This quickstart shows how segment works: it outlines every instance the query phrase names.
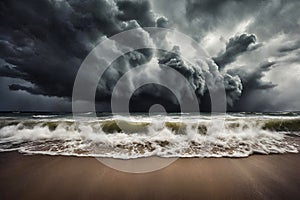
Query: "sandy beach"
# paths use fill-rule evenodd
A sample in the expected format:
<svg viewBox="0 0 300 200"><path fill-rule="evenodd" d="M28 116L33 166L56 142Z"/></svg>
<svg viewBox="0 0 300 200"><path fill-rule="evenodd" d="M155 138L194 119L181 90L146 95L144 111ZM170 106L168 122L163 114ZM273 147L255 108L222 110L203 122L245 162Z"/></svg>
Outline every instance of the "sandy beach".
<svg viewBox="0 0 300 200"><path fill-rule="evenodd" d="M131 174L118 171L107 167L94 158L85 158L58 156L28 155L23 155L16 152L10 152L6 153L0 153L0 199L114 199L300 199L300 154L270 155L256 155L245 158L234 159L230 158L193 158L179 159L169 166L158 171L141 174Z"/></svg>

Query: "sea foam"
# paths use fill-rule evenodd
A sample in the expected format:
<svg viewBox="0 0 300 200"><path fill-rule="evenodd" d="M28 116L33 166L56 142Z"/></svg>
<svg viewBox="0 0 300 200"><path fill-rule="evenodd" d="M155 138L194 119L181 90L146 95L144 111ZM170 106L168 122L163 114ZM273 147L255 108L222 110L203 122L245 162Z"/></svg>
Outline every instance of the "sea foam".
<svg viewBox="0 0 300 200"><path fill-rule="evenodd" d="M300 128L300 118L296 117L261 116L199 116L158 116L149 117L143 116L128 117L122 116L107 117L102 119L91 119L87 118L80 120L76 120L71 118L41 117L32 119L26 118L2 119L0 125L0 151L7 151L17 150L24 153L31 154L66 155L77 156L84 156L107 157L125 159L154 156L167 157L245 157L255 153L265 154L276 153L297 153L299 148L298 135Z"/></svg>

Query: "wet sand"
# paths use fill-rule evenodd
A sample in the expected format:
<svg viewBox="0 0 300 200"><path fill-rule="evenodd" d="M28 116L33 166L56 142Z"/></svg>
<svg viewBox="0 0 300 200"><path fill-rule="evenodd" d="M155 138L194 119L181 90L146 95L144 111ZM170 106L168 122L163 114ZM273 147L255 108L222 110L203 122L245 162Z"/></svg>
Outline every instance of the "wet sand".
<svg viewBox="0 0 300 200"><path fill-rule="evenodd" d="M245 158L232 159L228 158L193 158L179 159L169 166L158 171L140 174L131 174L118 171L107 167L94 158L86 158L36 155L28 156L15 152L0 153L0 199L117 199L232 199L300 199L300 154L268 155L256 155Z"/></svg>

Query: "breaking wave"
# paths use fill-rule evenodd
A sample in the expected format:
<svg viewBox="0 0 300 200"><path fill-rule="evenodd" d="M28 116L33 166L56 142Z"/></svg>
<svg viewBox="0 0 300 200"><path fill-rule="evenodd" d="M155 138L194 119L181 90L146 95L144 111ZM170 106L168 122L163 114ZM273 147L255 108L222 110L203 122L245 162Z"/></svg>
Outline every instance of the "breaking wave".
<svg viewBox="0 0 300 200"><path fill-rule="evenodd" d="M0 121L0 151L11 151L16 150L23 153L34 154L108 157L126 159L152 156L169 157L245 157L257 153L261 154L280 153L298 153L299 147L300 117L294 117L262 116L227 116L223 122L220 116L211 117L205 116L200 117L190 116L184 116L181 118L177 116L133 117L108 117L96 120L89 119L77 120L65 117L59 118L55 116L47 117L39 116L35 116L31 118L2 118Z"/></svg>

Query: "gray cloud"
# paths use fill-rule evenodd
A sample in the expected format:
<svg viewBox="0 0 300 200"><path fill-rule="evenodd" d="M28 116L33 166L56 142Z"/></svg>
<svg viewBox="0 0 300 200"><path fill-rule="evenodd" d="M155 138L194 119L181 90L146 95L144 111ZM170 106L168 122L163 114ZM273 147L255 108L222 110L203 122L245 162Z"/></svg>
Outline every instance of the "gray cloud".
<svg viewBox="0 0 300 200"><path fill-rule="evenodd" d="M34 1L21 2L17 1L4 1L1 5L1 14L6 18L1 23L1 35L0 42L1 50L0 54L7 64L0 68L0 76L4 76L22 79L31 83L34 86L26 86L18 84L11 84L9 89L26 91L32 94L40 94L48 96L67 97L71 96L73 84L77 71L83 59L99 40L103 36L108 37L121 31L140 26L151 26L155 25L155 21L150 10L149 3L137 1L135 2L122 1L117 3L106 1L79 1L75 0L65 1L54 1L42 0L38 2ZM125 62L129 62L133 65L146 61L147 57L151 57L151 51L143 50L127 54L116 62L121 64Z"/></svg>
<svg viewBox="0 0 300 200"><path fill-rule="evenodd" d="M276 64L275 62L266 62L268 63L264 63L260 64L258 68L251 72L244 71L246 70L242 68L241 68L233 70L228 70L228 73L231 74L238 75L241 79L243 86L243 90L242 95L241 95L239 100L233 105L231 105L231 109L235 111L241 111L245 110L249 111L246 105L250 103L250 106L252 103L248 101L250 100L248 99L253 99L252 97L261 93L256 92L259 90L266 92L270 89L274 88L278 85L271 83L273 82L268 82L262 81L263 76L264 78L264 73L265 73L271 70ZM260 107L252 108L256 111L261 109L264 110L261 104L260 103ZM268 102L264 102L265 106L270 108L269 103ZM257 104L257 102L252 102L254 103L252 104ZM260 99L261 98L257 96L257 98L259 98Z"/></svg>
<svg viewBox="0 0 300 200"><path fill-rule="evenodd" d="M10 91L8 85L15 83L22 84L26 84L26 82L22 80L18 79L4 78L0 78L0 94L1 98L0 109L2 111L41 111L45 112L49 111L53 112L66 111L71 111L71 103L62 98L52 97L48 97L41 95L32 95L27 92L23 91Z"/></svg>
<svg viewBox="0 0 300 200"><path fill-rule="evenodd" d="M54 1L50 0L29 1L3 0L0 4L0 68L0 78L3 94L14 98L27 99L19 102L15 101L16 110L23 106L35 109L37 104L31 105L25 103L31 99L42 102L43 108L55 109L62 103L61 109L68 109L74 81L78 69L82 61L92 48L102 40L123 31L138 27L154 26L175 28L198 40L212 55L212 59L205 60L197 66L190 65L181 58L179 48L172 49L175 52L158 52L148 49L131 52L116 60L106 72L99 85L96 98L100 105L101 109L107 109L111 93L119 78L131 68L147 63L156 59L156 64L165 64L177 70L187 78L195 90L201 103L201 107L209 108L209 95L205 84L211 84L218 87L218 77L222 76L231 110L246 110L285 109L289 108L288 101L296 102L298 96L282 91L290 85L297 85L294 74L300 73L296 67L290 72L294 80L282 81L279 75L275 76L273 70L279 68L283 69L299 65L300 49L299 37L300 27L299 1L225 0L226 1L209 0L163 1L123 1L89 0L85 1L75 0ZM179 110L171 93L164 88L156 85L148 85L137 91L132 98L137 110L141 111L150 107L152 103L161 103L173 111ZM161 35L160 41L155 41L155 45L169 45L167 35ZM1 104L1 109L14 107L6 97ZM153 42L146 32L142 30L142 42ZM275 99L279 93L285 94L284 98ZM298 104L294 103L293 109L296 109ZM47 107L45 102L54 105Z"/></svg>
<svg viewBox="0 0 300 200"><path fill-rule="evenodd" d="M191 24L191 29L195 29L193 33L195 38L202 40L208 32L212 32L219 29L223 31L230 31L236 27L241 21L247 19L251 16L255 16L260 7L264 5L264 1L258 0L245 0L241 1L235 0L226 0L222 1L214 0L199 0L201 1L193 0L186 0L186 10L185 14L189 24Z"/></svg>
<svg viewBox="0 0 300 200"><path fill-rule="evenodd" d="M257 46L251 45L256 42L256 36L252 34L245 34L244 32L244 34L230 38L228 43L226 44L226 48L224 52L220 52L218 56L213 58L216 63L220 68L224 68L227 64L234 62L237 57L244 52L254 50L260 46L256 45Z"/></svg>
<svg viewBox="0 0 300 200"><path fill-rule="evenodd" d="M159 64L163 64L168 66L178 71L183 75L184 75L194 89L202 105L206 105L207 106L203 109L204 106L202 106L202 110L209 110L210 106L210 102L207 85L209 85L216 90L220 89L224 85L225 90L227 95L227 101L231 106L241 95L243 86L239 77L235 75L231 75L226 73L220 73L216 64L212 59L208 60L204 62L197 63L197 66L192 65L189 63L184 61L180 56L180 49L178 46L174 46L172 52L167 52L163 53L159 59ZM220 83L219 80L224 80Z"/></svg>
<svg viewBox="0 0 300 200"><path fill-rule="evenodd" d="M263 77L265 72L269 71L277 63L273 62L266 62L268 63L263 63L256 69L252 72L246 72L242 69L228 70L228 73L233 74L238 74L242 81L245 89L244 88L243 94L245 94L249 91L259 89L269 89L275 87L276 87L276 85L271 83L272 82L266 82L262 81L262 77Z"/></svg>
<svg viewBox="0 0 300 200"><path fill-rule="evenodd" d="M292 36L299 33L300 29L300 20L299 22L300 14L298 11L300 6L300 2L297 0L282 0L280 1L267 1L260 7L259 11L256 16L252 23L251 23L247 29L248 32L253 32L262 40L267 40L278 33L282 33L289 34Z"/></svg>
<svg viewBox="0 0 300 200"><path fill-rule="evenodd" d="M161 17L159 18L158 18L156 22L158 28L159 27L164 28L168 28L170 26L169 23L168 19L165 17Z"/></svg>
<svg viewBox="0 0 300 200"><path fill-rule="evenodd" d="M294 41L288 42L288 43L281 46L278 50L278 52L283 53L287 53L300 49L300 40L296 41Z"/></svg>
<svg viewBox="0 0 300 200"><path fill-rule="evenodd" d="M139 24L140 26L145 27L151 27L156 25L156 23L154 19L154 13L152 12L150 3L147 1L131 1L127 0L129 1L117 1L117 5L120 12L117 16L118 19L122 21L136 20Z"/></svg>

